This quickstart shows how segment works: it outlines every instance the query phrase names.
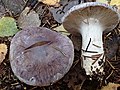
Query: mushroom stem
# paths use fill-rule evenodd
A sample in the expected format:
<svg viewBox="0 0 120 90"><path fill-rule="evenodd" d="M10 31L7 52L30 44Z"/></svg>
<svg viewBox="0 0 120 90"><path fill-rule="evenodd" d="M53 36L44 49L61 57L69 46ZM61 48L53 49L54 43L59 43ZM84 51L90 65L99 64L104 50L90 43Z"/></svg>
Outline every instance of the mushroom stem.
<svg viewBox="0 0 120 90"><path fill-rule="evenodd" d="M103 27L101 23L100 23L98 19L94 18L89 18L82 21L85 21L81 23L81 26L80 30L79 30L82 36L82 53L83 63L83 67L85 70L87 75L93 75L93 73L99 74L98 73L98 72L103 73L103 67L102 67L105 60L106 59L102 57L104 56L103 43L102 38L102 34L104 30L102 27ZM88 23L83 23L86 22ZM102 59L103 58L103 61Z"/></svg>

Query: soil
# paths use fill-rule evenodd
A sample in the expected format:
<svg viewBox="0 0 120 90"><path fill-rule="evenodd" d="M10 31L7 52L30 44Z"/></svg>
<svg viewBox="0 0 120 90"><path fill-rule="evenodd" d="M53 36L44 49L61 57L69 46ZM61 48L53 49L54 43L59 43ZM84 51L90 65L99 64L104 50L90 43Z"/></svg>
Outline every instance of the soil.
<svg viewBox="0 0 120 90"><path fill-rule="evenodd" d="M43 87L38 87L26 85L26 84L18 80L16 76L13 73L11 69L9 58L9 48L12 37L1 37L0 39L0 43L5 43L8 47L8 52L5 59L0 66L0 90L99 90L102 86L106 85L110 82L118 83L120 84L120 46L120 26L118 25L114 30L106 34L104 34L104 47L106 54L105 54L107 58L106 57L106 62L104 66L105 70L105 75L103 76L103 80L97 81L99 80L95 79L89 80L85 73L84 69L81 66L81 60L80 56L81 56L80 49L79 51L75 50L75 55L74 62L71 68L67 74L60 80L54 84L49 86ZM40 16L41 20L41 25L39 26L50 28L56 27L60 25L60 23L57 23L54 19L50 11L49 10L49 6L42 3L40 3L40 4L44 10L44 13ZM20 12L16 14L17 13L12 13L11 11L7 11L5 14L8 16L12 16L13 17L17 20L18 15L19 17ZM4 7L9 9L10 8L6 7L5 3L1 2L3 0L0 0L0 5L1 4L3 4ZM34 2L30 2L30 5L34 4L32 3ZM24 6L26 7L26 2ZM70 38L71 36L72 35L68 36ZM36 7L35 10L37 10ZM118 90L120 90L119 88Z"/></svg>

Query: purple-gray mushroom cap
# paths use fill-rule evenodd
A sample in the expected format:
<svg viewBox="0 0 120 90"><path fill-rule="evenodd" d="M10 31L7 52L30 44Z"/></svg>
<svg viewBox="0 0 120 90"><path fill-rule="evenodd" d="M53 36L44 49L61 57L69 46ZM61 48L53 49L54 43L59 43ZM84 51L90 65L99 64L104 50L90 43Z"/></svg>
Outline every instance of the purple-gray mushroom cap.
<svg viewBox="0 0 120 90"><path fill-rule="evenodd" d="M74 48L72 43L70 39L66 36L64 36L59 33L53 31L49 29L41 27L33 27L29 28L25 28L17 33L13 38L11 42L10 49L10 62L12 70L19 80L29 85L38 86L48 86L56 82L62 78L69 70L72 65L74 58Z"/></svg>

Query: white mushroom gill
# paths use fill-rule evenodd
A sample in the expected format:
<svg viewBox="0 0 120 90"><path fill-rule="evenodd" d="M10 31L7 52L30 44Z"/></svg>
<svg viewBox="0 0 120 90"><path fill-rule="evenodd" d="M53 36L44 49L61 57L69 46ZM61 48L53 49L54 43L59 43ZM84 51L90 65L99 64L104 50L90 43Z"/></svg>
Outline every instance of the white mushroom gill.
<svg viewBox="0 0 120 90"><path fill-rule="evenodd" d="M80 32L82 36L82 55L83 63L83 67L85 70L87 75L92 75L94 70L94 73L97 73L98 71L102 73L103 71L103 62L105 61L105 57L103 60L104 51L103 48L102 33L104 31L102 27L103 27L101 23L99 22L100 21L94 18L89 18L87 19L86 19L81 23L80 28ZM100 64L98 63L101 62Z"/></svg>

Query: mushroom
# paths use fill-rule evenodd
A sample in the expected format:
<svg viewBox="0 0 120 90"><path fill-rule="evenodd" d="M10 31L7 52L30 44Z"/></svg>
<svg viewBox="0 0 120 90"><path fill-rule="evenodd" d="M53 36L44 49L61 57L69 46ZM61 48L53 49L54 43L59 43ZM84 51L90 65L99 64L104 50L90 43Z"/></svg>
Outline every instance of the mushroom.
<svg viewBox="0 0 120 90"><path fill-rule="evenodd" d="M86 71L86 75L93 76L95 75L100 76L104 74L103 67L105 60L105 58L102 37L103 32L108 32L114 29L118 23L119 21L119 17L117 12L110 6L106 4L95 2L88 2L78 5L74 6L67 12L66 13L62 18L63 25L65 29L69 31L71 33L75 35L81 34L82 36L82 48L81 52L82 62L82 66L85 70Z"/></svg>
<svg viewBox="0 0 120 90"><path fill-rule="evenodd" d="M11 63L12 70L14 73L18 78L20 80L25 83L29 85L38 86L47 86L52 84L56 82L62 78L69 70L72 65L74 57L74 48L72 43L70 39L66 36L61 35L61 34L46 28L42 27L28 27L30 28L25 28L17 33L13 38L11 42L10 49L10 65Z"/></svg>

